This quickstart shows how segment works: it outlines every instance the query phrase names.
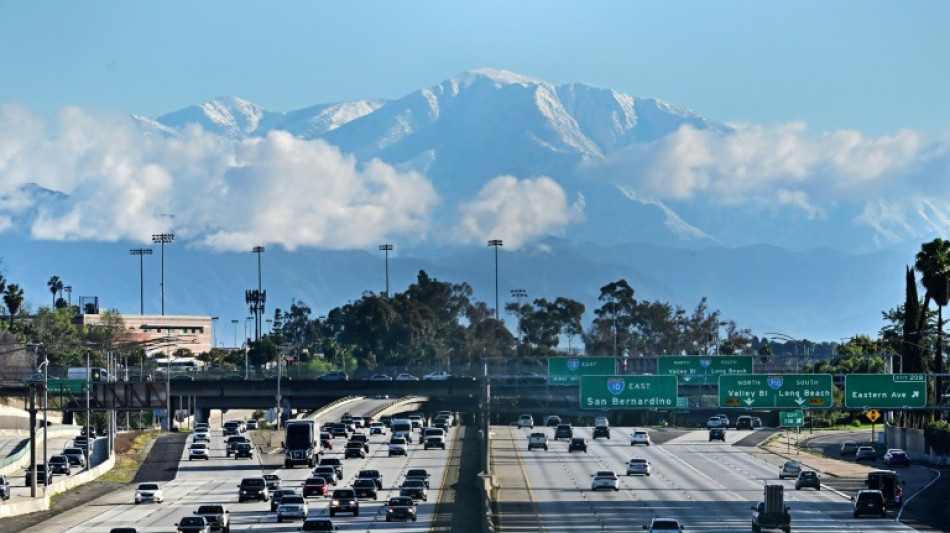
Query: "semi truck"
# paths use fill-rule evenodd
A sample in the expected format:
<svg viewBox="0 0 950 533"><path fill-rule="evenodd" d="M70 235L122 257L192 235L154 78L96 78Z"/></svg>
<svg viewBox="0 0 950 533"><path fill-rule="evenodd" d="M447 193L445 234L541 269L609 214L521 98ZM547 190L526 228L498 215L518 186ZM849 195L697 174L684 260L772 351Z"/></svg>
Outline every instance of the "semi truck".
<svg viewBox="0 0 950 533"><path fill-rule="evenodd" d="M287 421L285 428L285 438L282 444L285 450L285 468L292 468L296 465L305 465L310 468L315 467L318 457L322 452L321 441L319 437L317 420L312 418Z"/></svg>
<svg viewBox="0 0 950 533"><path fill-rule="evenodd" d="M764 488L764 499L752 507L752 532L758 532L764 529L779 529L787 533L791 532L791 523L790 508L784 504L784 486L777 484L766 484Z"/></svg>

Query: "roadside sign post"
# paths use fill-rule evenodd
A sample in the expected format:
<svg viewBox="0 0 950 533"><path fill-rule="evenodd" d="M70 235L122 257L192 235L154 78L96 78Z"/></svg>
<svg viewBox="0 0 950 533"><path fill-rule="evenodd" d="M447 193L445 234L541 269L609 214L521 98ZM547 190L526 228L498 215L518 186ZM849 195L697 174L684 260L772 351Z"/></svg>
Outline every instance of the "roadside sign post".
<svg viewBox="0 0 950 533"><path fill-rule="evenodd" d="M865 414L866 418L871 422L871 440L873 444L875 441L875 423L881 416L880 412L875 409L869 409Z"/></svg>
<svg viewBox="0 0 950 533"><path fill-rule="evenodd" d="M798 444L800 440L800 430L804 423L804 411L780 411L780 426L786 429L787 450L790 454L790 445L789 428L796 428L796 447L798 451Z"/></svg>
<svg viewBox="0 0 950 533"><path fill-rule="evenodd" d="M753 356L709 356L691 355L689 356L657 356L657 375L676 375L681 382L689 384L701 384L716 383L716 376L730 374L753 374Z"/></svg>
<svg viewBox="0 0 950 533"><path fill-rule="evenodd" d="M719 406L725 408L785 408L802 409L829 408L833 407L832 384L832 376L825 374L752 374L748 375L719 375Z"/></svg>
<svg viewBox="0 0 950 533"><path fill-rule="evenodd" d="M578 383L580 376L587 375L616 375L616 359L612 357L549 357L548 362L548 384L553 385L574 385Z"/></svg>
<svg viewBox="0 0 950 533"><path fill-rule="evenodd" d="M606 375L602 376L580 376L579 400L581 409L674 409L678 406L677 390L677 378L673 376L633 375L622 376Z"/></svg>

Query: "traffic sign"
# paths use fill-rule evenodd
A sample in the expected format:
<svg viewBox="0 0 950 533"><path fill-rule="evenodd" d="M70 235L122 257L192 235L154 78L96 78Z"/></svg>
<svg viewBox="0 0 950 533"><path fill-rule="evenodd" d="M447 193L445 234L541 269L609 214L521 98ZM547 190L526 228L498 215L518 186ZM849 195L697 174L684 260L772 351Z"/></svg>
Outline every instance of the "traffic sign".
<svg viewBox="0 0 950 533"><path fill-rule="evenodd" d="M626 376L603 375L599 376L581 376L579 393L581 409L639 409L676 408L678 404L677 393L677 378L673 376L631 375Z"/></svg>
<svg viewBox="0 0 950 533"><path fill-rule="evenodd" d="M866 418L871 422L874 423L881 417L880 412L875 409L869 409L865 414Z"/></svg>
<svg viewBox="0 0 950 533"><path fill-rule="evenodd" d="M717 383L715 376L730 374L753 374L753 356L707 356L694 355L690 356L658 356L658 375L675 375L679 377L682 384L698 384Z"/></svg>
<svg viewBox="0 0 950 533"><path fill-rule="evenodd" d="M548 357L548 365L549 385L572 385L577 383L580 376L587 375L612 375L616 373L616 360L612 357L560 357Z"/></svg>
<svg viewBox="0 0 950 533"><path fill-rule="evenodd" d="M825 374L752 374L748 375L720 375L719 380L719 407L747 408L751 407L764 408L829 408L833 407L832 386L832 376Z"/></svg>
<svg viewBox="0 0 950 533"><path fill-rule="evenodd" d="M780 411L780 427L800 427L804 426L804 411Z"/></svg>
<svg viewBox="0 0 950 533"><path fill-rule="evenodd" d="M851 408L920 408L926 406L927 390L927 376L923 374L854 374L845 376L845 406Z"/></svg>

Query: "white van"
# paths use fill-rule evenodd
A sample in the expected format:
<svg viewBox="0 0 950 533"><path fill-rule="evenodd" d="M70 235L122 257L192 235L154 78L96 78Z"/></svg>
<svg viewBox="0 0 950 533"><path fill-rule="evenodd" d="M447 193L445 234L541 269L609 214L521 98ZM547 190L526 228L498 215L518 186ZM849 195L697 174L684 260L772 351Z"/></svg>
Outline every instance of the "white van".
<svg viewBox="0 0 950 533"><path fill-rule="evenodd" d="M609 427L609 422L607 417L595 417L594 427Z"/></svg>
<svg viewBox="0 0 950 533"><path fill-rule="evenodd" d="M409 420L403 419L394 419L392 422L392 438L400 438L408 440L412 431L412 424Z"/></svg>
<svg viewBox="0 0 950 533"><path fill-rule="evenodd" d="M534 425L534 421L532 416L527 414L521 414L517 422L518 428L532 428L533 430Z"/></svg>

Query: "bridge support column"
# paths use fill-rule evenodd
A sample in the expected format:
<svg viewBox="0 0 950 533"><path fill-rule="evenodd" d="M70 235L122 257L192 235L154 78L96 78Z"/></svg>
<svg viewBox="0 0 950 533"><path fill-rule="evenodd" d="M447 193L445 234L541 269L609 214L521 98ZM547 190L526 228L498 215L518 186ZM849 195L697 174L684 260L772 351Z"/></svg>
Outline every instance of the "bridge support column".
<svg viewBox="0 0 950 533"><path fill-rule="evenodd" d="M283 427L288 420L292 419L292 405L289 398L283 397L281 401L281 427Z"/></svg>
<svg viewBox="0 0 950 533"><path fill-rule="evenodd" d="M194 414L195 418L195 422L203 422L210 423L211 409L209 408L195 408Z"/></svg>

